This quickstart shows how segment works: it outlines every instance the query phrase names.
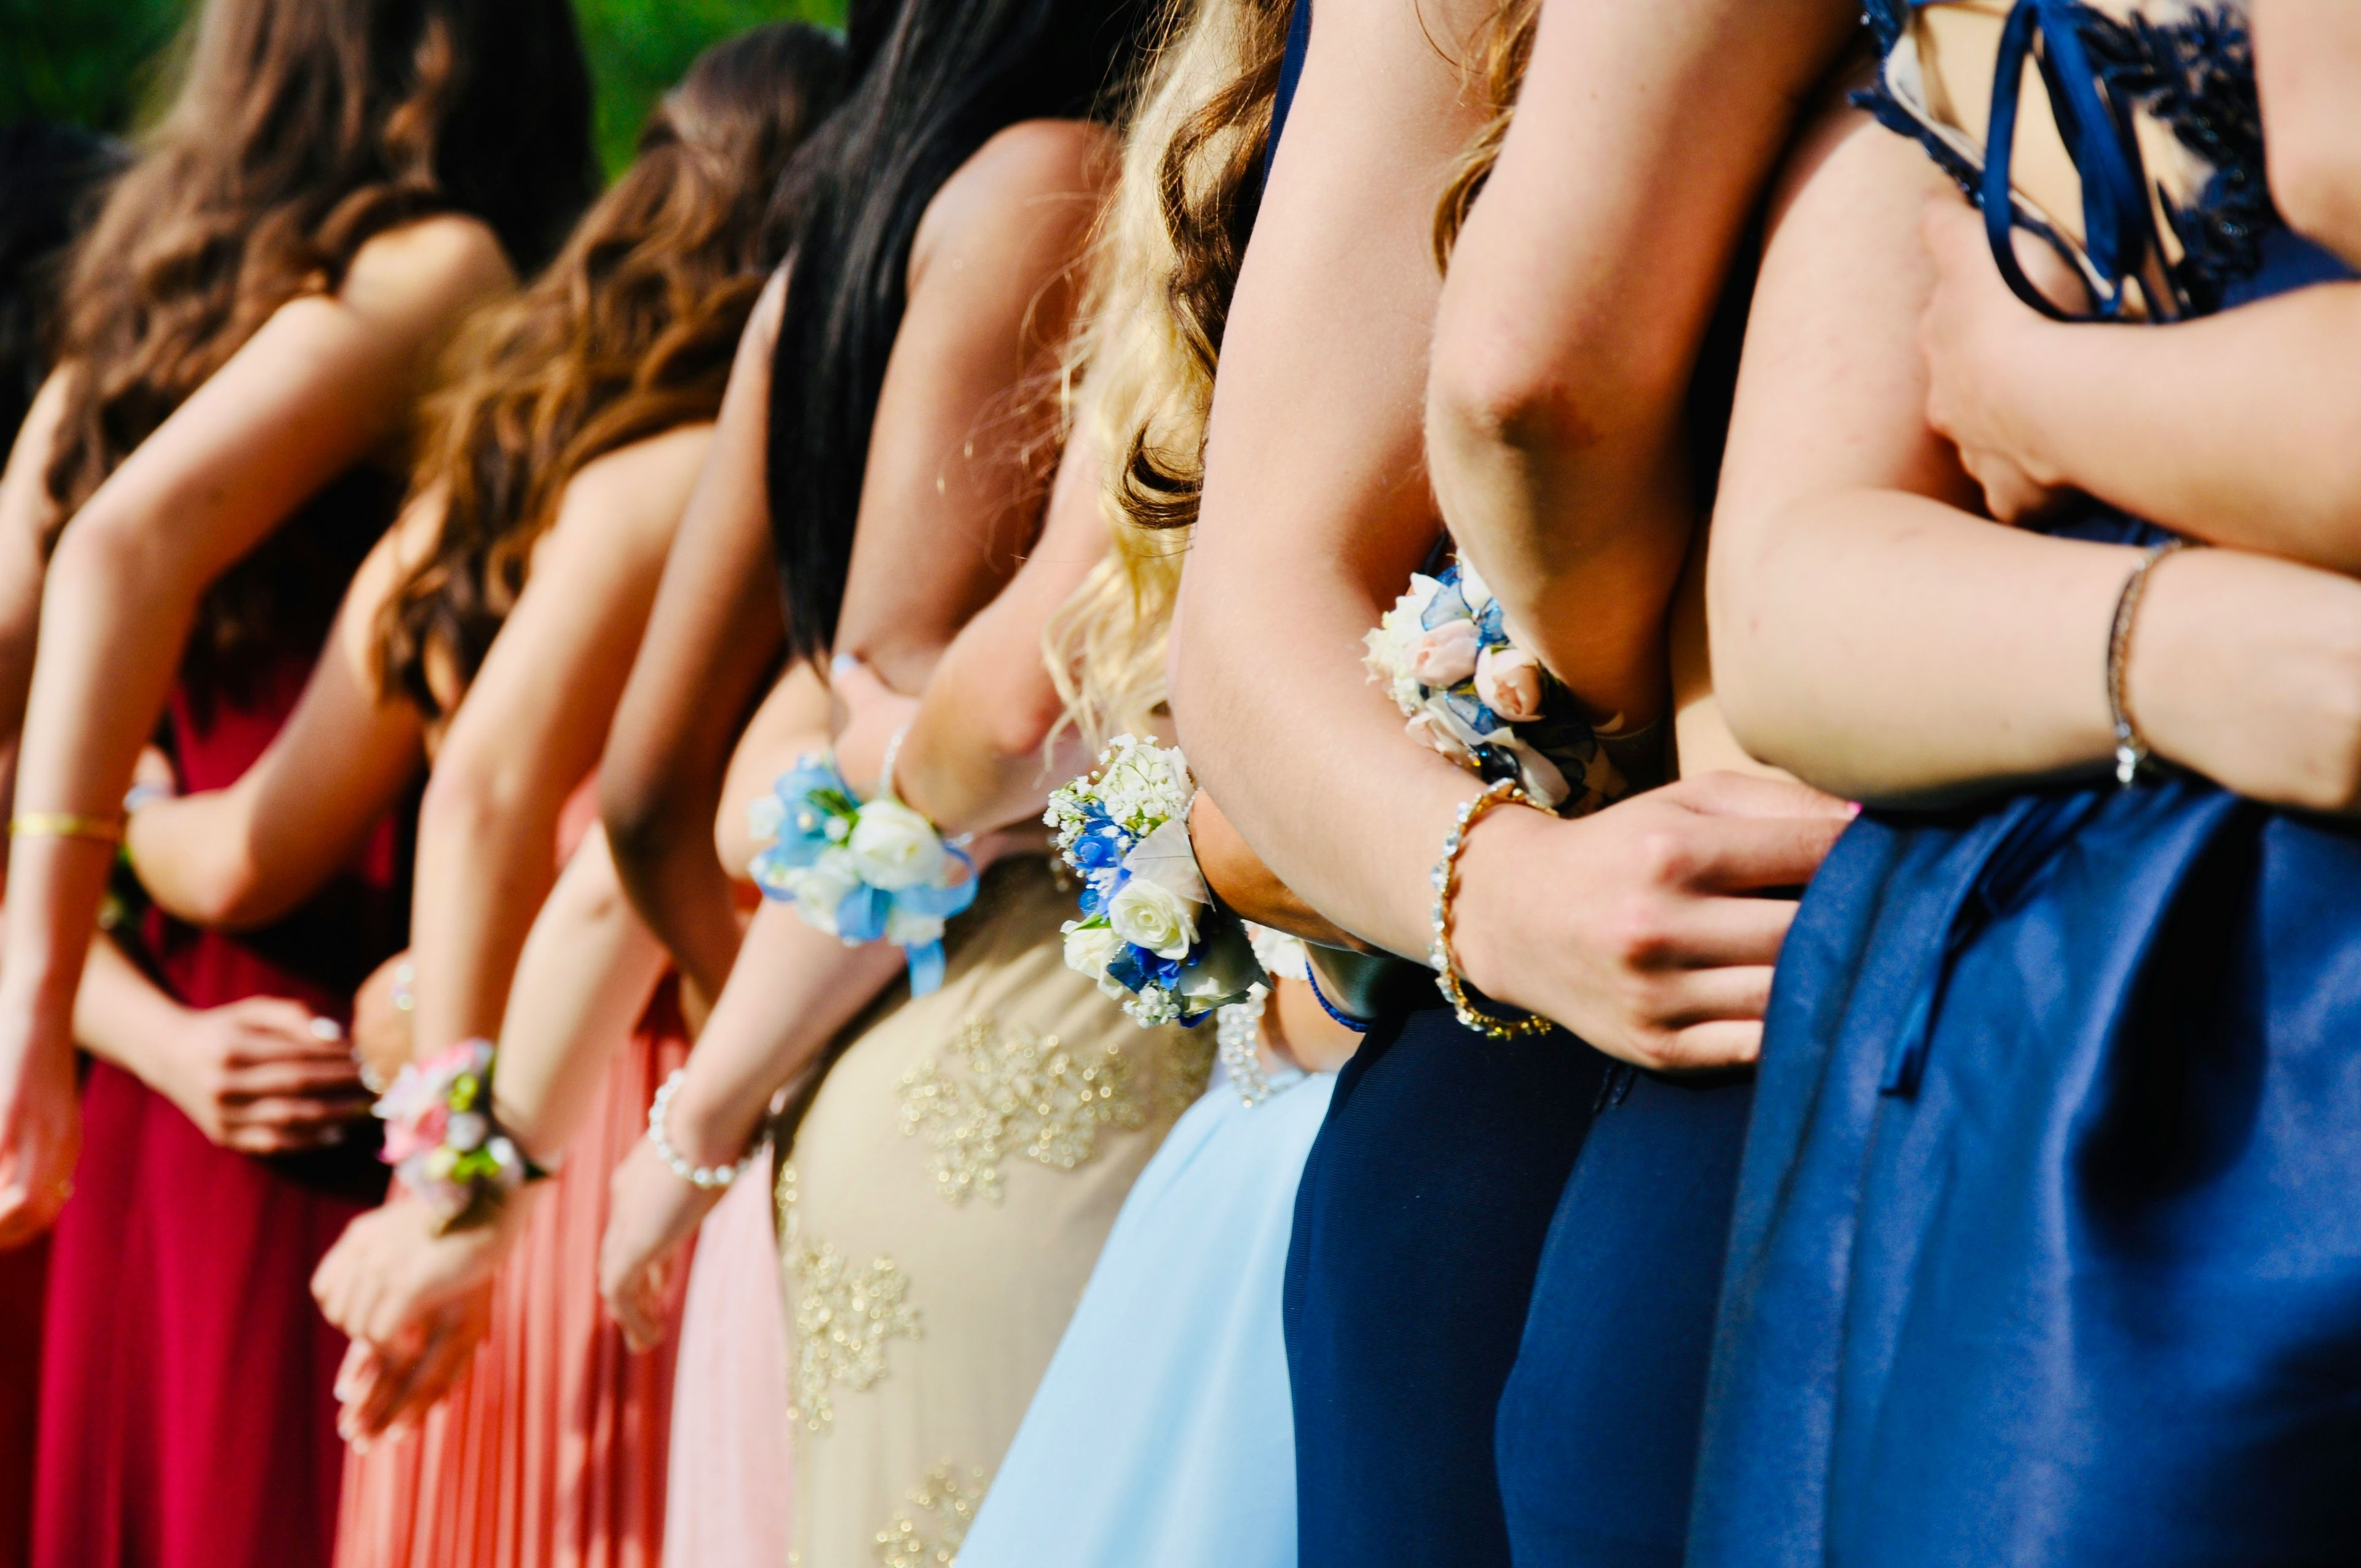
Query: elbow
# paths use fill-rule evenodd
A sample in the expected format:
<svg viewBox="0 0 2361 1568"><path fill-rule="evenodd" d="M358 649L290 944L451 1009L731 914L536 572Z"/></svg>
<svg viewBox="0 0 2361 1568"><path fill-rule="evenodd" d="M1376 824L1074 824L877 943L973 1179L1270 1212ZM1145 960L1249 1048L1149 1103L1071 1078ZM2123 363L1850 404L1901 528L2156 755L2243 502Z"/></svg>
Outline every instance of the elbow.
<svg viewBox="0 0 2361 1568"><path fill-rule="evenodd" d="M1503 452L1521 456L1547 455L1559 460L1653 440L1675 427L1687 365L1674 345L1631 342L1623 332L1581 330L1554 334L1511 324L1498 302L1467 319L1447 322L1438 333L1429 380L1429 436L1440 455Z"/></svg>
<svg viewBox="0 0 2361 1568"><path fill-rule="evenodd" d="M2348 262L2361 261L2361 163L2348 148L2347 128L2339 115L2336 126L2319 127L2329 134L2304 134L2300 128L2274 124L2267 148L2268 183L2279 212L2295 229L2340 254Z"/></svg>
<svg viewBox="0 0 2361 1568"><path fill-rule="evenodd" d="M644 881L680 842L685 824L703 823L712 817L711 809L698 806L677 769L635 756L619 756L611 749L601 767L598 786L600 821L619 872L625 882Z"/></svg>
<svg viewBox="0 0 2361 1568"><path fill-rule="evenodd" d="M421 844L436 841L489 844L502 842L516 833L528 830L519 820L527 792L501 768L467 755L453 755L448 745L431 773L421 802L418 832Z"/></svg>

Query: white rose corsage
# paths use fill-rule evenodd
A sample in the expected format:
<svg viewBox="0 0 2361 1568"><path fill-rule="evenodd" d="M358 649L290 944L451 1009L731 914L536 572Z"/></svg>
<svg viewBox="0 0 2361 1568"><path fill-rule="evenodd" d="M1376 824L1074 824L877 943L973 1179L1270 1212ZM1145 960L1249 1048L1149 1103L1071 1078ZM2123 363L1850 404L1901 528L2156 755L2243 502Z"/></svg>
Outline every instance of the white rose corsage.
<svg viewBox="0 0 2361 1568"><path fill-rule="evenodd" d="M1544 807L1572 815L1597 808L1623 793L1619 772L1565 689L1505 630L1502 608L1471 565L1455 562L1435 576L1413 574L1411 587L1367 636L1365 663L1405 716L1411 736L1488 780L1514 779Z"/></svg>
<svg viewBox="0 0 2361 1568"><path fill-rule="evenodd" d="M863 802L855 796L829 756L806 756L750 808L753 836L773 840L754 856L749 873L766 896L794 905L807 922L853 946L883 938L906 950L913 995L926 995L940 986L946 968L942 935L948 920L972 905L978 886L974 862L958 845L946 841L924 815L888 796Z"/></svg>
<svg viewBox="0 0 2361 1568"><path fill-rule="evenodd" d="M1195 787L1180 752L1152 741L1124 734L1101 752L1097 770L1054 791L1045 816L1064 861L1082 879L1082 919L1063 925L1068 966L1091 977L1143 1027L1176 1022L1192 1025L1224 1005L1244 1001L1264 976L1240 921L1216 905L1196 862L1188 835L1187 812Z"/></svg>
<svg viewBox="0 0 2361 1568"><path fill-rule="evenodd" d="M479 1038L456 1043L425 1060L406 1064L373 1108L385 1125L383 1157L401 1181L436 1216L440 1227L448 1229L482 1203L499 1203L528 1181L545 1175L496 1124L491 1113L491 1076L496 1052L490 1041Z"/></svg>

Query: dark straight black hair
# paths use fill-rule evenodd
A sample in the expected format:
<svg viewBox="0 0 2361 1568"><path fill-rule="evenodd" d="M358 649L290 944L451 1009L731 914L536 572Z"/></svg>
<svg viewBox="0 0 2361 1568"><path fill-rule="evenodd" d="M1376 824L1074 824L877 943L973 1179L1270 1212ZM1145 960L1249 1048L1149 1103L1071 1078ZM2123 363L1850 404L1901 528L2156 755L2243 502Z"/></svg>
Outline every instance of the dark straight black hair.
<svg viewBox="0 0 2361 1568"><path fill-rule="evenodd" d="M1148 0L884 0L854 8L849 38L855 59L874 52L851 96L797 157L782 191L797 238L773 371L767 453L770 515L793 649L820 658L833 642L874 413L888 357L905 311L907 262L918 220L939 187L993 135L1025 119L1107 116L1121 105L1159 6Z"/></svg>

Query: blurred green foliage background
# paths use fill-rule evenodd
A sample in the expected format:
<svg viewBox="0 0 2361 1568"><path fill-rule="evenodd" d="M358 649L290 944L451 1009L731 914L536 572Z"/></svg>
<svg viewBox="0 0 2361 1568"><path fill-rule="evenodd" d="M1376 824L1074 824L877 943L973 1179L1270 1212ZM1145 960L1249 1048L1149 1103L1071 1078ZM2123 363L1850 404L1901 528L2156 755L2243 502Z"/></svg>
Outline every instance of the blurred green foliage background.
<svg viewBox="0 0 2361 1568"><path fill-rule="evenodd" d="M155 95L162 56L194 0L0 0L0 123L28 117L75 122L116 133L132 128ZM844 0L575 0L596 85L598 142L610 175L626 162L648 106L708 44L757 23L793 16L840 24Z"/></svg>

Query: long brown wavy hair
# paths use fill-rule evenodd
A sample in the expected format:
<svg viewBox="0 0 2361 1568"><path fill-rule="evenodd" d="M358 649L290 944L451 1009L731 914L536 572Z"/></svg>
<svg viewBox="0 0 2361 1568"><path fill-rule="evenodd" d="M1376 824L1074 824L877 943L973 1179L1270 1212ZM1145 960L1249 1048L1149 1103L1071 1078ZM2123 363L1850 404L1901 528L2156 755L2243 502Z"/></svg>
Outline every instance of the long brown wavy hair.
<svg viewBox="0 0 2361 1568"><path fill-rule="evenodd" d="M525 585L533 548L552 523L567 482L588 463L621 446L716 415L735 349L780 238L765 225L772 193L794 152L843 93L845 52L835 35L803 23L768 24L708 49L650 115L632 165L587 214L551 267L521 294L478 313L455 349L456 378L431 403L413 496L439 490L443 512L434 550L411 568L379 620L379 675L433 714L440 707L426 673L430 652L446 660L462 685L470 681Z"/></svg>
<svg viewBox="0 0 2361 1568"><path fill-rule="evenodd" d="M460 212L484 220L520 266L539 265L598 185L590 138L588 78L568 0L206 0L179 43L180 81L168 110L75 252L65 292L57 362L73 366L60 437L48 469L48 488L69 518L126 457L291 298L333 291L367 239L430 213ZM292 582L268 543L208 594L198 641L223 650L335 598L339 584Z"/></svg>

